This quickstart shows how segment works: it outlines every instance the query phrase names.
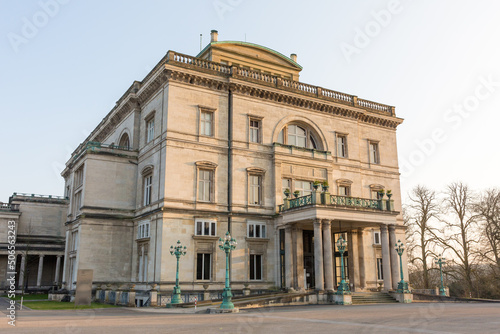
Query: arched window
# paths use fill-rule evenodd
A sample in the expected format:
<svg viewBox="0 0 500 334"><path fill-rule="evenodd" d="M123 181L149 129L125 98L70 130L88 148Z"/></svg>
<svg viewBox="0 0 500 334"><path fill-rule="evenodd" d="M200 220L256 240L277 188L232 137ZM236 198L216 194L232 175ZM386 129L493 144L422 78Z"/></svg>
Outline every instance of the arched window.
<svg viewBox="0 0 500 334"><path fill-rule="evenodd" d="M317 138L316 134L310 129L304 126L295 124L289 124L283 128L279 134L278 138L278 142L282 144L290 145L300 147L312 149L322 149L320 142Z"/></svg>
<svg viewBox="0 0 500 334"><path fill-rule="evenodd" d="M129 149L130 147L129 137L127 133L124 133L121 138L119 142L119 146L122 148L124 148Z"/></svg>

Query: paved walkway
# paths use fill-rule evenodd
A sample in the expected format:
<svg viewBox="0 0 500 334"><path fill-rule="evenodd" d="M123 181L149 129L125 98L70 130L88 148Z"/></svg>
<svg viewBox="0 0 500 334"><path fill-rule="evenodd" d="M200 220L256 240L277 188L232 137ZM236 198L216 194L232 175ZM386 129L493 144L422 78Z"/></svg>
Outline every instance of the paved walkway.
<svg viewBox="0 0 500 334"><path fill-rule="evenodd" d="M246 310L233 314L196 314L166 313L153 310L120 308L89 310L45 311L17 311L17 320L16 333L116 333L120 334L131 333L147 334L152 333L270 333L274 334L283 333L362 333L426 333L430 334L469 333L479 334L500 333L500 304L484 303L416 303L408 305L394 304L342 306L324 305L268 308ZM0 321L0 333L8 333L7 329L12 329L5 319Z"/></svg>

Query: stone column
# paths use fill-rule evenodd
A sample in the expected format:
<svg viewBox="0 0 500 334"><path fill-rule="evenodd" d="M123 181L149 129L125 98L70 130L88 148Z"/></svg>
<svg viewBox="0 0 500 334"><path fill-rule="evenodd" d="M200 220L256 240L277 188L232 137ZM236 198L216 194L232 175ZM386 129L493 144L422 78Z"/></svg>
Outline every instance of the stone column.
<svg viewBox="0 0 500 334"><path fill-rule="evenodd" d="M384 290L387 291L392 288L391 268L390 249L388 233L387 226L382 224L380 228L381 232L381 237L382 259L383 270L384 282Z"/></svg>
<svg viewBox="0 0 500 334"><path fill-rule="evenodd" d="M39 264L38 268L37 283L37 287L40 287L41 285L43 270L43 263L44 255L40 254L42 255L39 255Z"/></svg>
<svg viewBox="0 0 500 334"><path fill-rule="evenodd" d="M353 291L357 291L359 286L359 268L358 247L358 243L357 230L353 230L348 233L348 247L349 261L350 275L351 273L350 280L350 285L352 285Z"/></svg>
<svg viewBox="0 0 500 334"><path fill-rule="evenodd" d="M396 235L395 232L395 225L390 225L388 226L389 234L389 239L391 259L391 265L392 285L393 289L397 289L399 280L400 280L399 260L399 256L396 251L395 249L395 245L397 241Z"/></svg>
<svg viewBox="0 0 500 334"><path fill-rule="evenodd" d="M294 227L292 231L293 243L293 250L295 267L294 278L295 288L298 290L305 290L304 281L303 248L303 233L301 228Z"/></svg>
<svg viewBox="0 0 500 334"><path fill-rule="evenodd" d="M294 288L293 274L294 270L293 252L292 239L292 229L290 225L285 226L285 272L286 270L285 277L285 283L287 288Z"/></svg>
<svg viewBox="0 0 500 334"><path fill-rule="evenodd" d="M314 224L313 222L314 228L314 259L315 281L315 290L320 291L324 291L323 262L323 258L322 231L322 224L320 219L315 219Z"/></svg>
<svg viewBox="0 0 500 334"><path fill-rule="evenodd" d="M23 288L24 280L24 276L26 268L26 256L27 255L23 254L20 256L22 257L21 261L19 279L18 286L21 290Z"/></svg>
<svg viewBox="0 0 500 334"><path fill-rule="evenodd" d="M366 280L365 261L365 257L364 253L365 253L363 236L364 238L364 228L358 228L358 237L359 267L359 287L364 290L366 287Z"/></svg>
<svg viewBox="0 0 500 334"><path fill-rule="evenodd" d="M63 256L59 255L58 254L56 262L55 275L55 284L58 285L59 283L59 275L60 271L61 257Z"/></svg>
<svg viewBox="0 0 500 334"><path fill-rule="evenodd" d="M334 271L333 252L332 243L331 222L328 220L323 220L323 236L324 266L325 284L325 288L328 292L332 292L334 289Z"/></svg>

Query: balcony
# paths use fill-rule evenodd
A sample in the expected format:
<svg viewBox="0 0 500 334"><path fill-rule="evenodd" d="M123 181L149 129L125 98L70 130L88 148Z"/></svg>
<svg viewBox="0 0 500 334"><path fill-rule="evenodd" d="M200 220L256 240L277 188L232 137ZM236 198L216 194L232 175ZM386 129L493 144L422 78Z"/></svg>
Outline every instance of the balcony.
<svg viewBox="0 0 500 334"><path fill-rule="evenodd" d="M19 204L18 204L0 203L0 211L11 211L18 212L19 210Z"/></svg>
<svg viewBox="0 0 500 334"><path fill-rule="evenodd" d="M313 191L310 195L303 196L291 199L287 198L284 199L284 204L278 206L278 212L281 213L294 209L318 205L340 208L347 208L366 211L377 211L394 212L394 201L390 199L370 199L346 196L340 196L332 195L325 191L321 192L317 191Z"/></svg>

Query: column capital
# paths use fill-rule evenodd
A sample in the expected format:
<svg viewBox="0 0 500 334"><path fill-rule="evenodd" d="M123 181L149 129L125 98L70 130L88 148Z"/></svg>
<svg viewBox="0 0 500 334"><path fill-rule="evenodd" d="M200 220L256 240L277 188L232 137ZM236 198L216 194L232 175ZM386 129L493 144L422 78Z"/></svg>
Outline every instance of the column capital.
<svg viewBox="0 0 500 334"><path fill-rule="evenodd" d="M62 255L56 255L57 258L62 258L64 256Z"/></svg>
<svg viewBox="0 0 500 334"><path fill-rule="evenodd" d="M366 228L364 227L360 227L357 229L358 233L363 233L364 232Z"/></svg>
<svg viewBox="0 0 500 334"><path fill-rule="evenodd" d="M389 231L395 231L395 225L393 224L389 224L388 227Z"/></svg>
<svg viewBox="0 0 500 334"><path fill-rule="evenodd" d="M315 227L318 226L321 228L322 224L322 220L320 219L314 219L314 225Z"/></svg>
<svg viewBox="0 0 500 334"><path fill-rule="evenodd" d="M381 226L380 224L380 230L383 232L387 232L388 228L387 229L387 225L382 224Z"/></svg>
<svg viewBox="0 0 500 334"><path fill-rule="evenodd" d="M331 220L323 219L322 224L323 222L322 226L323 230L331 230Z"/></svg>
<svg viewBox="0 0 500 334"><path fill-rule="evenodd" d="M46 255L44 254L39 254L39 257L42 258Z"/></svg>
<svg viewBox="0 0 500 334"><path fill-rule="evenodd" d="M356 228L355 230L352 230L348 232L353 235L357 235L358 231Z"/></svg>

